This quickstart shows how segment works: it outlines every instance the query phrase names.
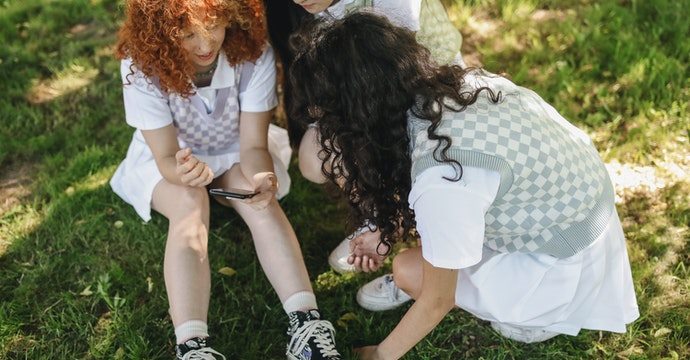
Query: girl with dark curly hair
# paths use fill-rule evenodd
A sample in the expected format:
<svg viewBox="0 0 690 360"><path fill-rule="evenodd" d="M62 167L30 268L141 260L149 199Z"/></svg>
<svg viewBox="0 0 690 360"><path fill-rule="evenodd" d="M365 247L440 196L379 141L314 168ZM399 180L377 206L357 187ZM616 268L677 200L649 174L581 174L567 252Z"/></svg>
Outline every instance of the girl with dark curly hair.
<svg viewBox="0 0 690 360"><path fill-rule="evenodd" d="M431 52L431 57L437 64L457 64L465 67L460 50L462 42L462 35L450 20L441 0L293 0L318 21L327 21L331 19L339 19L352 12L364 10L385 16L393 23L415 32L416 40ZM316 183L322 183L327 180L320 173L320 160L317 155L320 150L317 139L318 135L314 127L303 130L292 121L289 126L291 141L299 144L299 167L305 178ZM355 266L347 262L352 242L361 240L377 242L381 233L365 224L347 237L329 254L328 261L334 270L341 273L355 271ZM286 101L289 105L290 87L288 84L285 88ZM277 22L269 18L269 29ZM268 7L278 5L274 2Z"/></svg>
<svg viewBox="0 0 690 360"><path fill-rule="evenodd" d="M421 340L456 306L488 322L502 335L520 342L540 342L560 334L576 335L582 328L625 333L625 325L639 317L622 228L614 205L614 192L604 164L586 134L576 128L535 93L498 76L480 70L436 65L411 31L396 27L384 18L366 13L355 13L346 17L305 31L289 76L294 88L291 114L304 123L315 123L320 135L321 173L332 182L339 184L348 200L356 223L367 222L381 231L379 248L354 245L353 261L365 270L371 270L371 259L386 255L398 232L406 236L415 225L422 246L399 253L393 261L393 273L375 279L358 290L357 300L363 307L375 311L395 308L412 298L416 300L393 331L379 345L358 349L362 359L399 359Z"/></svg>
<svg viewBox="0 0 690 360"><path fill-rule="evenodd" d="M226 358L209 346L207 320L210 292L210 273L207 250L209 219L209 196L206 188L238 188L252 195L243 200L218 197L219 202L236 210L250 229L260 263L289 317L288 333L290 337L287 355L289 359L341 359L335 347L333 325L321 318L296 236L277 200L288 193L290 182L287 169L291 152L285 130L269 124L277 101L275 91L276 72L273 51L268 45L261 0L127 0L126 19L120 31L117 52L121 65L126 122L136 129L126 157L117 169L111 181L112 188L122 199L131 204L142 219L148 222L152 208L170 220L164 262L164 276L177 343L176 354L179 359L199 359Z"/></svg>

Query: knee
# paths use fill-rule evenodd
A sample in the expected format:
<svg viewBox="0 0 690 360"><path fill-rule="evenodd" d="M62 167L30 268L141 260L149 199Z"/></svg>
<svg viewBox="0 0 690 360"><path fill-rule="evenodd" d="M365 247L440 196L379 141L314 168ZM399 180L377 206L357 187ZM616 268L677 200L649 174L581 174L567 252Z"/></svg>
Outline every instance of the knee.
<svg viewBox="0 0 690 360"><path fill-rule="evenodd" d="M177 208L177 212L180 216L178 217L187 217L192 214L203 213L209 205L208 195L205 188L201 187L189 187L185 186L176 195L175 193Z"/></svg>
<svg viewBox="0 0 690 360"><path fill-rule="evenodd" d="M177 198L177 208L174 216L170 217L168 242L175 246L190 249L202 255L206 254L208 234L207 223L208 205L208 196L203 188L186 188L175 195Z"/></svg>
<svg viewBox="0 0 690 360"><path fill-rule="evenodd" d="M411 251L407 250L397 255L393 260L392 268L396 286L397 286L408 294L411 294L416 287L413 285L415 281L413 272L415 267L409 254L405 254Z"/></svg>

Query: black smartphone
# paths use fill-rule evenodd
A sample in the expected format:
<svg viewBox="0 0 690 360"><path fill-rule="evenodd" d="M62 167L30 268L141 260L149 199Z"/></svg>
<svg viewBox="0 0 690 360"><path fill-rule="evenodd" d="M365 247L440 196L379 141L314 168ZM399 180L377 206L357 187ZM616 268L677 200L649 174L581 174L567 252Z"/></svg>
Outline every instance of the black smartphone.
<svg viewBox="0 0 690 360"><path fill-rule="evenodd" d="M212 195L222 196L228 199L245 199L250 198L258 194L249 190L230 188L225 189L221 188L217 188L215 189L210 189L209 192Z"/></svg>

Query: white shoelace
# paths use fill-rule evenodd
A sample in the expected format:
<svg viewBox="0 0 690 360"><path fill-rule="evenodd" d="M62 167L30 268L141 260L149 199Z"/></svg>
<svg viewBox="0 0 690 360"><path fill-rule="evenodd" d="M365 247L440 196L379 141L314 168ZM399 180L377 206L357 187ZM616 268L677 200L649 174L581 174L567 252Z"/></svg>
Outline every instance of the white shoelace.
<svg viewBox="0 0 690 360"><path fill-rule="evenodd" d="M388 296L389 301L393 303L397 302L399 298L399 293L398 291L399 289L395 284L392 276L387 275L384 279L383 283L383 287L384 285L386 291L385 291Z"/></svg>
<svg viewBox="0 0 690 360"><path fill-rule="evenodd" d="M203 347L205 348L191 350L186 353L182 358L182 360L222 360L226 360L226 357L220 353L209 347ZM216 358L214 355L220 356L220 358Z"/></svg>
<svg viewBox="0 0 690 360"><path fill-rule="evenodd" d="M335 331L331 323L324 320L314 320L310 321L307 321L295 331L287 348L294 354L300 354L308 344L309 339L313 337L315 343L322 355L327 356L335 356L339 355L333 342L329 338L329 334L323 330L330 330L330 334L334 333ZM313 351L317 349L312 349Z"/></svg>

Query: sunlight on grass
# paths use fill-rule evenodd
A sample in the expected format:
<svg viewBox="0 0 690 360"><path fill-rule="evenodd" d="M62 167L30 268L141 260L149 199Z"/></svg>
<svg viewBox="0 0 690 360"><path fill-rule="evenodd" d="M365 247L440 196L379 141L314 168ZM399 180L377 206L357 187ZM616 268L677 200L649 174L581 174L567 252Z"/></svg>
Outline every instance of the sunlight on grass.
<svg viewBox="0 0 690 360"><path fill-rule="evenodd" d="M0 219L0 258L4 255L7 249L13 244L14 240L34 231L41 222L44 216L32 206L27 204L23 204L15 206L5 213Z"/></svg>
<svg viewBox="0 0 690 360"><path fill-rule="evenodd" d="M631 65L627 73L623 74L619 79L619 84L625 88L629 88L634 86L638 86L643 83L644 83L646 74L650 73L649 72L649 59L643 59Z"/></svg>
<svg viewBox="0 0 690 360"><path fill-rule="evenodd" d="M50 79L40 80L36 79L32 80L32 86L27 96L27 100L33 104L40 104L55 100L57 98L76 91L89 85L95 79L98 74L98 69L86 68L80 65L73 64L66 70L57 74L54 78Z"/></svg>
<svg viewBox="0 0 690 360"><path fill-rule="evenodd" d="M118 62L113 56L115 34L122 19L122 0L5 1L0 12L0 76L3 80L0 119L0 163L4 164L0 195L6 206L0 210L0 359L63 359L67 353L81 359L170 359L174 335L169 316L163 277L163 258L167 221L159 215L146 224L108 188L107 181L126 150L133 130L125 124ZM560 337L544 344L523 345L498 337L485 323L462 311L453 311L407 358L424 360L439 359L684 359L690 357L690 180L690 97L687 7L674 0L544 0L441 0L464 37L462 50L466 63L509 76L518 84L535 90L567 118L590 134L615 183L618 209L625 232L641 318L629 325L625 335L583 330L578 337ZM213 207L209 243L213 291L209 317L221 349L232 358L284 358L284 343L272 341L284 335L284 313L258 262L249 232L232 209ZM317 187L307 183L294 168L291 195L282 202L297 232L321 307L338 328L338 342L347 355L353 345L384 339L405 312L405 308L373 314L357 307L354 294L361 285L391 268L389 261L378 274L340 275L328 269L327 254L344 236L345 207ZM25 190L18 170L30 163Z"/></svg>
<svg viewBox="0 0 690 360"><path fill-rule="evenodd" d="M65 190L67 194L72 193L78 191L89 191L94 190L106 185L112 176L116 166L112 165L101 169L95 173L87 177L72 185Z"/></svg>
<svg viewBox="0 0 690 360"><path fill-rule="evenodd" d="M501 16L504 21L510 24L520 23L530 18L531 14L534 12L536 5L534 1L518 0L508 0L504 2L501 11Z"/></svg>

